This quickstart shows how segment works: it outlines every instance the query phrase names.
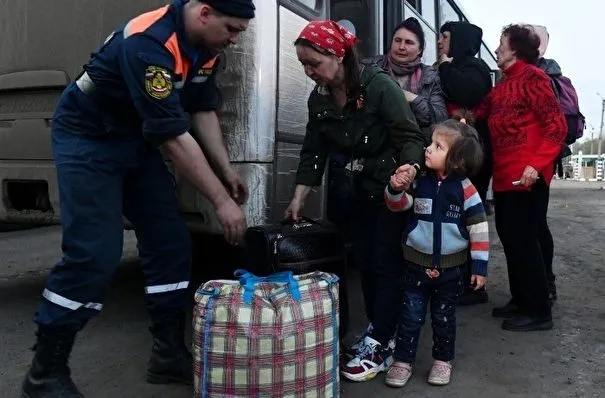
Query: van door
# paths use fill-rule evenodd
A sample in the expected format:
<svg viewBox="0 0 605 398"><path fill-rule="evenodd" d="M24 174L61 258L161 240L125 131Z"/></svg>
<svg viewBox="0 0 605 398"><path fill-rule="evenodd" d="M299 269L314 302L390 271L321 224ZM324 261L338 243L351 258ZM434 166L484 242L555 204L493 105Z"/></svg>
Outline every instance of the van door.
<svg viewBox="0 0 605 398"><path fill-rule="evenodd" d="M297 58L294 43L300 32L311 19L327 19L327 1L317 0L280 0L278 15L279 21L279 34L278 103L277 122L276 197L273 219L277 221L283 219L284 212L292 197L299 156L305 134L308 117L307 99L316 84L304 74L304 70ZM305 215L312 217L325 217L325 178L322 187L314 188L305 203Z"/></svg>

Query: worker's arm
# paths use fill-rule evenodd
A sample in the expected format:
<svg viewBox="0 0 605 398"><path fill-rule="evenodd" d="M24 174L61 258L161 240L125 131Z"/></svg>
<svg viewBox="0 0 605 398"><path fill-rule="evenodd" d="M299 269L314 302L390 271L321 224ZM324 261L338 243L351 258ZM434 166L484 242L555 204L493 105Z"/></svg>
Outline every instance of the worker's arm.
<svg viewBox="0 0 605 398"><path fill-rule="evenodd" d="M224 229L226 239L233 243L242 238L245 228L244 214L231 198L219 179L212 170L198 144L188 132L191 126L189 117L185 113L181 103L180 96L175 87L174 81L177 76L174 57L161 43L150 37L143 35L135 35L125 39L122 53L118 57L121 70L137 112L142 121L142 133L144 138L156 147L163 147L179 172L199 191L210 200Z"/></svg>
<svg viewBox="0 0 605 398"><path fill-rule="evenodd" d="M201 149L193 137L189 133L185 133L165 141L163 147L167 155L176 167L197 190L210 200L216 211L217 215L225 230L225 237L231 243L236 243L242 238L246 228L245 221L242 211L232 199L229 194L208 163Z"/></svg>
<svg viewBox="0 0 605 398"><path fill-rule="evenodd" d="M235 171L230 163L220 126L218 116L214 110L198 111L192 115L192 122L198 138L214 169L218 171L219 175L229 188L231 195L235 201L241 204L246 203L248 196L248 189L244 181Z"/></svg>

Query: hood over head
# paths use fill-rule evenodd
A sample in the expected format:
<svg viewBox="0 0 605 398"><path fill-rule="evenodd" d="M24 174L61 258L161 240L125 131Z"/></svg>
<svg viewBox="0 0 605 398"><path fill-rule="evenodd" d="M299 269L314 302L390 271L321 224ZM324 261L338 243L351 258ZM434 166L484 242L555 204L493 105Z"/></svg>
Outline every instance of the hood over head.
<svg viewBox="0 0 605 398"><path fill-rule="evenodd" d="M450 48L447 56L454 58L473 57L479 52L481 46L482 34L483 33L481 28L468 22L447 22L441 27L440 32L442 33L446 31L450 31Z"/></svg>

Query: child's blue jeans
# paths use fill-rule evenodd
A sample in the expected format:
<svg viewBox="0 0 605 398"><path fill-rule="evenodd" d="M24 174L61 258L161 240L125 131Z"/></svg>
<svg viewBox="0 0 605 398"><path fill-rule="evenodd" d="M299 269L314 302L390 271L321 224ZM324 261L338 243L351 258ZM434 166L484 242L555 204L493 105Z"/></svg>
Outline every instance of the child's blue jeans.
<svg viewBox="0 0 605 398"><path fill-rule="evenodd" d="M456 306L463 289L463 279L464 265L452 268L440 269L438 278L431 279L427 273L427 268L407 262L404 274L404 281L403 292L404 298L398 328L394 360L413 364L415 360L421 329L425 321L428 306L430 301L433 336L433 359L446 362L453 360L455 356L456 322Z"/></svg>

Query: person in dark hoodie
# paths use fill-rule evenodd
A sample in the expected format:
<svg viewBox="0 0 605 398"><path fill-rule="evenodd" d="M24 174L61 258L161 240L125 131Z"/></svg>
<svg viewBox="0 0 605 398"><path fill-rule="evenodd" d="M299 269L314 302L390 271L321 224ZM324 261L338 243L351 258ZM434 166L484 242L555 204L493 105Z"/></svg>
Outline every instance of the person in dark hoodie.
<svg viewBox="0 0 605 398"><path fill-rule="evenodd" d="M447 22L440 28L440 37L438 42L439 60L439 74L442 90L445 95L447 108L450 116L461 110L471 110L479 105L492 88L492 81L489 67L482 59L475 57L480 48L482 39L482 29L477 26L467 22ZM475 127L479 134L484 150L484 160L483 165L479 171L471 180L475 186L487 210L488 206L487 195L492 172L492 163L491 148L488 129L485 121L478 121ZM459 301L459 305L469 305L486 303L488 299L486 288L475 290L471 283L471 273L469 268L466 273L465 290Z"/></svg>

